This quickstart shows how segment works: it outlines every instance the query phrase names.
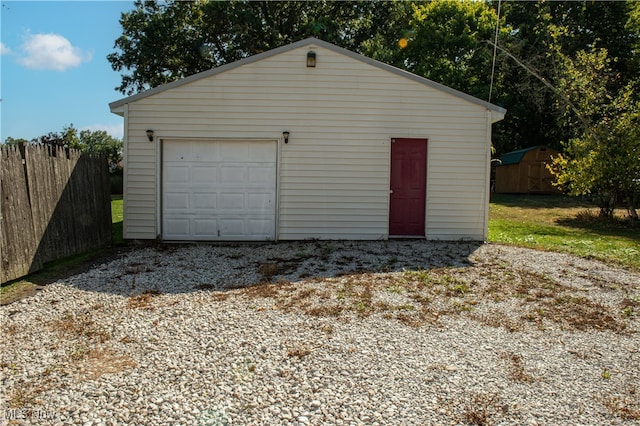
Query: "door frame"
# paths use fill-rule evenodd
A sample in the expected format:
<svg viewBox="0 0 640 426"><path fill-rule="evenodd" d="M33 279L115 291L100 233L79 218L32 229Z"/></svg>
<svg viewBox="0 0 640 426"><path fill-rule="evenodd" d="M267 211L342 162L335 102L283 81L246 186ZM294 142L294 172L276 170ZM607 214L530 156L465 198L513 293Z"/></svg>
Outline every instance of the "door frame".
<svg viewBox="0 0 640 426"><path fill-rule="evenodd" d="M430 170L429 163L430 158L429 151L429 138L425 136L420 136L408 137L389 137L389 157L388 192L388 209L387 232L387 238L393 238L422 239L427 237L427 218L428 192L428 186L429 180L428 175ZM424 177L425 181L424 214L423 221L424 219L424 235L394 235L390 234L391 206L391 176L392 154L392 145L395 140L404 140L402 139L423 140L425 144L425 168Z"/></svg>

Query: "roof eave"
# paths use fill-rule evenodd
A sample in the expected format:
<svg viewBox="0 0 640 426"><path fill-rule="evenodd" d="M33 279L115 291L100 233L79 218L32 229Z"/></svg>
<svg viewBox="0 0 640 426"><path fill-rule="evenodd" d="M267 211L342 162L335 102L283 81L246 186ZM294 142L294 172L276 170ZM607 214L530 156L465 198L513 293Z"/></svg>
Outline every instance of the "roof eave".
<svg viewBox="0 0 640 426"><path fill-rule="evenodd" d="M503 108L492 105L497 108L499 109L493 109L489 108L491 112L491 120L492 124L497 122L503 120L505 116L507 110ZM488 104L491 105L493 104Z"/></svg>
<svg viewBox="0 0 640 426"><path fill-rule="evenodd" d="M120 116L124 116L125 111L124 104L118 105L116 105L116 102L114 102L109 104L110 110L110 112L116 114Z"/></svg>

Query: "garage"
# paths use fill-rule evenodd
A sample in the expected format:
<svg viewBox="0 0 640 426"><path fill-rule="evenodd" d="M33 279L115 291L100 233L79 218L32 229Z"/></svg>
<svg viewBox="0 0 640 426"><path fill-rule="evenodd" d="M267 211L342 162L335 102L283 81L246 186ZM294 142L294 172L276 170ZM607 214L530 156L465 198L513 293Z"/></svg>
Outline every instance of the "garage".
<svg viewBox="0 0 640 426"><path fill-rule="evenodd" d="M277 141L261 140L191 140L170 139L162 141L162 236L164 240L183 241L267 241L276 239L276 201Z"/></svg>
<svg viewBox="0 0 640 426"><path fill-rule="evenodd" d="M131 240L199 241L276 241L318 239L347 240L383 240L396 237L424 238L432 240L485 240L487 233L492 124L503 119L505 109L424 78L312 37L167 83L111 103L110 110L124 118L124 177L123 238Z"/></svg>

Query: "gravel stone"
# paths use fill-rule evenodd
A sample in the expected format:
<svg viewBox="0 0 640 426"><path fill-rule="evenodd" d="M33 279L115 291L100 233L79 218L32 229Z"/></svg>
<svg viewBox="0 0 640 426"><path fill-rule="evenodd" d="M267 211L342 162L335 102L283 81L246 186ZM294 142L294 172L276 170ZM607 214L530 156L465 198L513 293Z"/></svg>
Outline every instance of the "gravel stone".
<svg viewBox="0 0 640 426"><path fill-rule="evenodd" d="M461 424L594 424L623 425L640 423L640 273L570 255L490 244L393 240L372 242L320 241L262 244L210 244L164 245L138 248L97 265L86 272L49 285L35 295L0 308L2 324L0 370L0 415L16 424L102 425L121 424L151 425L340 424L348 425Z"/></svg>

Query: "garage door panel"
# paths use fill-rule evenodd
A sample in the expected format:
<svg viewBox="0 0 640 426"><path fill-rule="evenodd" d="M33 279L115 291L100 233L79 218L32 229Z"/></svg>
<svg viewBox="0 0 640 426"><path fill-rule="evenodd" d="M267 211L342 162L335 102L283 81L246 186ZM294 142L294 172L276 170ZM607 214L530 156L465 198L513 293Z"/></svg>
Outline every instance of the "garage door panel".
<svg viewBox="0 0 640 426"><path fill-rule="evenodd" d="M217 238L217 232L218 228L217 224L217 220L213 219L209 219L195 218L193 221L194 233L199 236L206 237Z"/></svg>
<svg viewBox="0 0 640 426"><path fill-rule="evenodd" d="M220 142L219 149L220 149L219 156L220 160L224 162L235 161L241 162L250 161L248 154L249 154L248 144L244 142L225 142Z"/></svg>
<svg viewBox="0 0 640 426"><path fill-rule="evenodd" d="M189 194L185 193L169 193L165 195L165 205L167 209L189 209Z"/></svg>
<svg viewBox="0 0 640 426"><path fill-rule="evenodd" d="M183 165L172 165L165 163L165 178L166 182L171 183L189 183L189 168Z"/></svg>
<svg viewBox="0 0 640 426"><path fill-rule="evenodd" d="M248 231L251 235L266 236L270 235L271 228L273 224L271 221L262 219L252 219L250 217L247 221Z"/></svg>
<svg viewBox="0 0 640 426"><path fill-rule="evenodd" d="M165 240L275 240L276 190L276 156L277 145L275 141L163 141L163 176L162 235Z"/></svg>
<svg viewBox="0 0 640 426"><path fill-rule="evenodd" d="M274 175L275 171L274 167L267 166L255 165L251 166L251 164L248 169L248 183L261 183L265 181L270 179L270 177Z"/></svg>
<svg viewBox="0 0 640 426"><path fill-rule="evenodd" d="M191 155L190 160L197 162L214 162L218 161L219 155L219 145L217 144L205 141L198 141L196 142L191 142Z"/></svg>
<svg viewBox="0 0 640 426"><path fill-rule="evenodd" d="M247 160L251 162L263 162L261 161L275 162L275 151L267 144L253 144L249 146Z"/></svg>
<svg viewBox="0 0 640 426"><path fill-rule="evenodd" d="M217 197L215 193L214 194L208 193L193 193L191 196L191 204L194 209L215 209L217 204L216 201Z"/></svg>
<svg viewBox="0 0 640 426"><path fill-rule="evenodd" d="M242 183L246 181L245 172L245 165L237 165L235 166L224 166L220 167L220 182L225 183Z"/></svg>
<svg viewBox="0 0 640 426"><path fill-rule="evenodd" d="M242 237L246 234L244 226L244 220L235 218L220 218L219 223L220 237Z"/></svg>
<svg viewBox="0 0 640 426"><path fill-rule="evenodd" d="M190 228L189 224L190 224L188 219L166 219L166 233L171 236L178 237L186 237L190 235Z"/></svg>
<svg viewBox="0 0 640 426"><path fill-rule="evenodd" d="M206 184L208 185L217 182L217 172L218 168L214 165L208 165L206 166L193 166L191 169L191 182L194 184Z"/></svg>
<svg viewBox="0 0 640 426"><path fill-rule="evenodd" d="M242 210L244 209L245 205L244 201L245 197L244 193L223 193L219 195L220 204L219 202L219 209L224 210L239 210L238 214L242 214Z"/></svg>
<svg viewBox="0 0 640 426"><path fill-rule="evenodd" d="M184 160L184 159L189 160L191 156L191 145L187 143L181 143L177 142L179 143L164 144L163 149L163 156L164 160L169 162L173 161Z"/></svg>
<svg viewBox="0 0 640 426"><path fill-rule="evenodd" d="M256 211L271 210L273 202L271 193L249 193L247 199L247 208L252 211Z"/></svg>

